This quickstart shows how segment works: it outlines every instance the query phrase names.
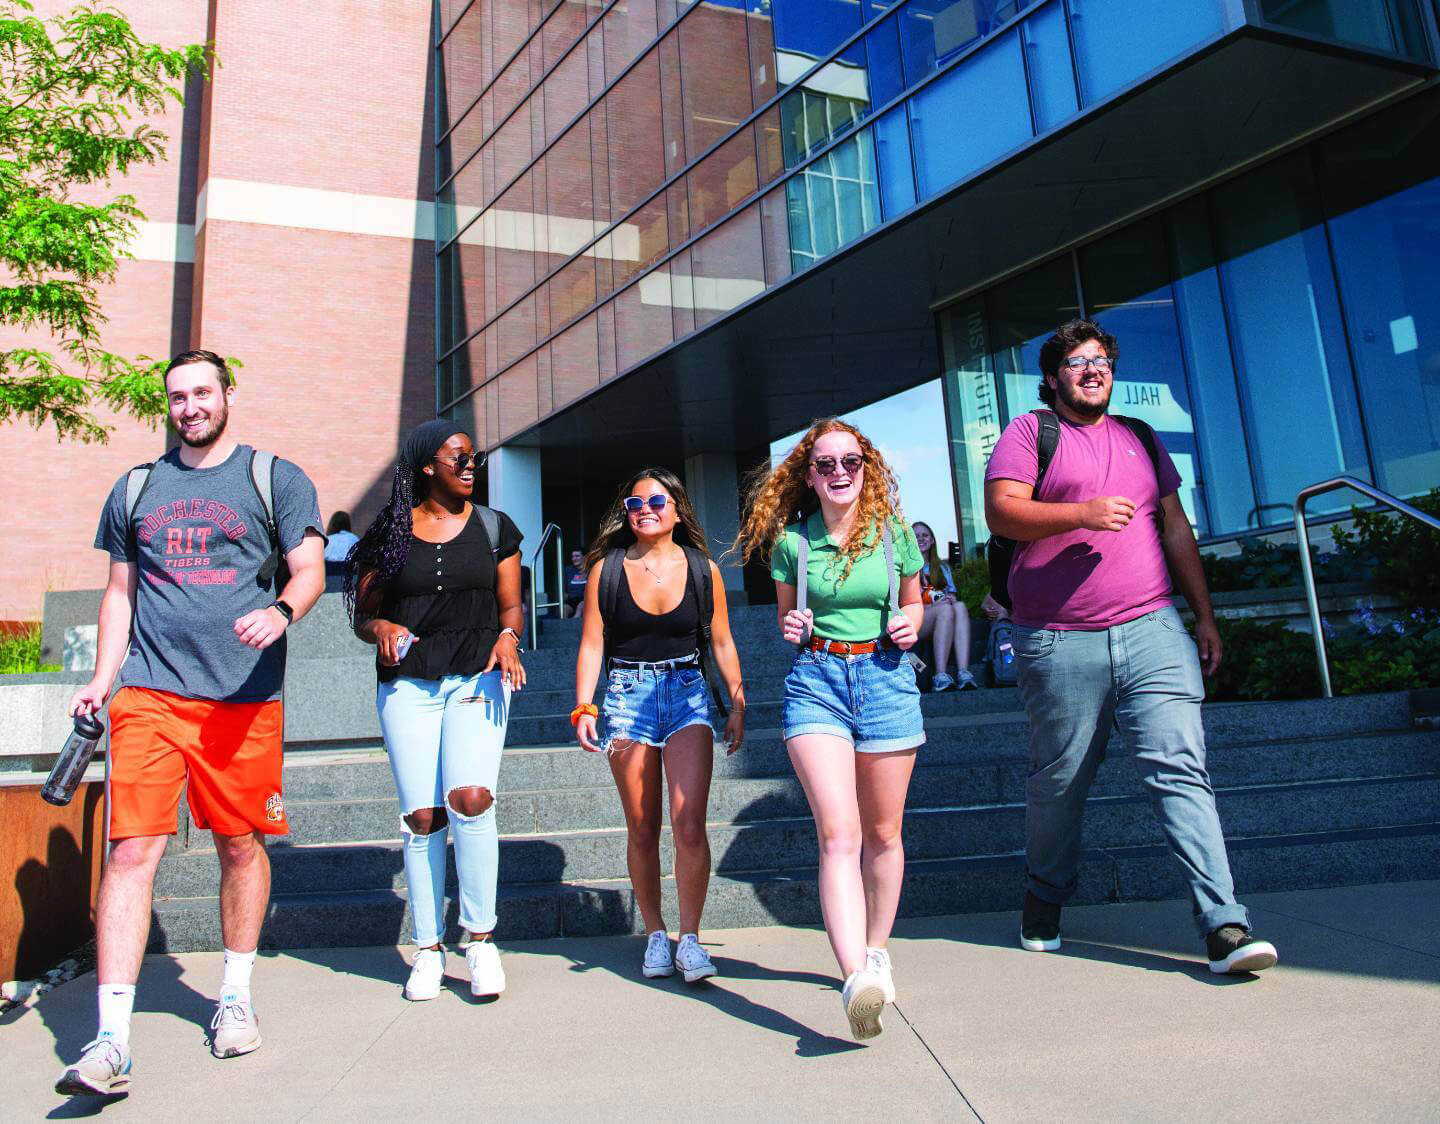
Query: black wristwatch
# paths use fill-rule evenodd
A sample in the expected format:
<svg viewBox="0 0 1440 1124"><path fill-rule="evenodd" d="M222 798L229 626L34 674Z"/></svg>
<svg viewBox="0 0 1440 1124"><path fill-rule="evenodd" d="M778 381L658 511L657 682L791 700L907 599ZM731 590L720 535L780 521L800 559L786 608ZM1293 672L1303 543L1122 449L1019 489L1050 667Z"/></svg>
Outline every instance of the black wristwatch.
<svg viewBox="0 0 1440 1124"><path fill-rule="evenodd" d="M294 611L292 607L283 600L277 599L270 607L277 609L286 619L287 623L293 623L294 617Z"/></svg>

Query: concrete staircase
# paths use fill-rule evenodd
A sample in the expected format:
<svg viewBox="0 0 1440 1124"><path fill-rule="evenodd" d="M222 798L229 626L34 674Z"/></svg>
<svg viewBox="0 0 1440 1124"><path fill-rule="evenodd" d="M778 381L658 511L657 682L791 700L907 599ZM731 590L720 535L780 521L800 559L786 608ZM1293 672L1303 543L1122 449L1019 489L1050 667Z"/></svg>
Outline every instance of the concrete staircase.
<svg viewBox="0 0 1440 1124"><path fill-rule="evenodd" d="M1249 892L1440 876L1440 733L1412 716L1412 695L1404 692L1330 701L1211 705L1206 711L1211 768L1239 889ZM398 943L410 932L399 844L399 810L376 724L371 652L348 635L337 598L330 597L294 631L287 691L285 799L294 833L272 844L273 900L263 939L266 948ZM501 836L500 939L639 932L640 920L626 879L624 822L605 761L575 748L568 719L578 622L545 623L540 648L526 657L530 685L514 702L497 806ZM908 867L901 912L914 915L1016 908L1021 891L1027 725L1013 689L925 697L928 742L919 754L905 827ZM819 922L813 823L780 741L779 693L790 652L776 637L772 607L735 609L733 621L751 700L746 747L733 758L718 757L709 815L715 870L704 920L711 927ZM1119 739L1098 777L1087 813L1079 903L1173 897L1184 891ZM151 948L177 951L219 948L217 866L209 835L184 823L158 871ZM668 836L662 844L668 914L675 917Z"/></svg>

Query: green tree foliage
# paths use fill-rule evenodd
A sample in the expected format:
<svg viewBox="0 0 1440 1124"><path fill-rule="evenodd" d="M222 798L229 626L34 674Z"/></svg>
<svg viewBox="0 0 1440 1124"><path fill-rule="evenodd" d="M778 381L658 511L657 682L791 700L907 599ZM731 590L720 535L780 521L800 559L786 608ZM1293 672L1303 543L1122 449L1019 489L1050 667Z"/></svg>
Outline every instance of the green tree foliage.
<svg viewBox="0 0 1440 1124"><path fill-rule="evenodd" d="M142 42L119 11L86 3L47 21L36 17L28 0L0 0L0 265L0 326L45 334L55 351L33 345L0 350L0 422L27 421L38 428L53 423L58 438L105 442L109 431L91 412L97 403L153 423L166 412L159 360L123 357L103 349L97 287L112 281L143 216L130 194L109 195L108 182L137 165L163 160L167 137L143 119L183 100L183 83L191 71L205 72L210 50L201 44L170 48Z"/></svg>

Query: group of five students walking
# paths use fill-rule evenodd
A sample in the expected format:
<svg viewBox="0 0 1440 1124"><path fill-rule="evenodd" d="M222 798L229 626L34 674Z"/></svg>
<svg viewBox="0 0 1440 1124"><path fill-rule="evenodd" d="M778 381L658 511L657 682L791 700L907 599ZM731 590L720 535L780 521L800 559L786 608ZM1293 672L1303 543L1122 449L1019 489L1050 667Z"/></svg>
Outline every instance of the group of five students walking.
<svg viewBox="0 0 1440 1124"><path fill-rule="evenodd" d="M1081 812L1112 725L1121 726L1187 884L1212 971L1258 971L1276 962L1274 947L1254 937L1234 891L1204 759L1201 677L1217 667L1221 650L1193 536L1176 499L1179 475L1144 423L1106 415L1119 343L1090 321L1059 327L1040 353L1042 410L1016 418L1003 434L987 472L986 507L991 528L1019 542L1009 571L1022 695L1032 727L1027 795L1027 882L1020 943L1029 950L1058 949L1060 906L1077 886ZM969 620L924 524L918 537L901 515L897 480L880 451L854 426L832 417L813 423L786 457L753 478L735 548L742 562L767 561L774 580L779 634L796 649L783 684L783 742L817 825L819 899L852 1035L872 1039L896 993L888 947L904 877L903 813L924 725L910 648L932 636L941 675L968 687ZM404 870L417 949L403 994L410 1000L434 999L443 987L447 840L453 839L463 945L475 996L500 995L506 978L494 944L499 853L495 800L512 694L524 687L520 533L507 515L471 502L481 456L459 424L437 418L404 440L389 502L348 554L344 591L357 635L376 647L377 710L399 798ZM641 973L700 981L717 973L698 936L711 867L706 818L716 733L733 754L744 741L746 694L721 578L681 481L665 468L645 468L622 485L566 590L584 616L571 719L579 746L606 755L625 817L630 882L648 934ZM232 547L244 546L246 525L227 505L197 500L138 510L119 481L96 543L112 553L111 603L130 608L101 615L100 664L71 711L98 710L121 663L130 703L112 706L115 819L146 819L117 842L135 885L153 876L180 792L169 779L160 798L141 776L156 727L128 716L138 701L194 710L182 680L165 676L147 599L194 600L196 587L159 555L157 528L183 518L214 521ZM281 737L276 722L264 737L235 733L258 762L247 777L223 779L206 759L217 747L174 744L176 778L190 776L192 815L215 830L221 862L227 977L211 1049L223 1058L255 1050L261 1038L247 989L259 920L235 921L238 871L254 857L241 843L287 830L279 792ZM274 700L286 626L314 604L322 565L313 486L289 464L289 489L249 517L272 528L269 549L292 569L274 602L233 622L253 666L280 640L264 681L230 668L237 689L204 701L214 710ZM107 906L108 869L99 912L101 1032L56 1087L71 1094L120 1092L129 1085L128 1023L138 965L130 910ZM160 463L181 474L236 463L234 443L217 449L234 389L221 359L200 351L176 357L166 375L172 418L184 446ZM680 927L675 949L662 909L659 843L668 790ZM1172 578L1196 613L1196 644L1170 604ZM134 630L142 663L124 659L121 634ZM246 898L268 898L268 867ZM266 573L255 557L228 574ZM224 496L243 511L250 498L233 489ZM257 600L243 580L239 609ZM126 937L124 958L106 954Z"/></svg>

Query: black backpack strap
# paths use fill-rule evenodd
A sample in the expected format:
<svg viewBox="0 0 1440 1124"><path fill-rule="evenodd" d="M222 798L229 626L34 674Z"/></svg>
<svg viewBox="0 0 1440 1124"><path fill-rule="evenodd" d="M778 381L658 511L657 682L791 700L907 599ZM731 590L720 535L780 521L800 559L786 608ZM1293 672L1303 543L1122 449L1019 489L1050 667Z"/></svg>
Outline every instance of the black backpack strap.
<svg viewBox="0 0 1440 1124"><path fill-rule="evenodd" d="M602 666L602 674L608 676L610 657L609 629L608 623L614 616L618 608L620 584L624 579L624 549L616 547L609 550L602 561L599 582L599 606L605 638Z"/></svg>
<svg viewBox="0 0 1440 1124"><path fill-rule="evenodd" d="M1158 484L1160 476L1160 459L1158 441L1152 427L1146 422L1138 418L1111 414L1111 418L1127 427L1141 442L1149 457ZM1163 532L1164 524L1164 510L1157 500L1156 513L1156 523Z"/></svg>
<svg viewBox="0 0 1440 1124"><path fill-rule="evenodd" d="M721 693L714 684L710 671L711 626L714 609L714 597L713 578L709 559L700 549L687 545L682 547L686 557L691 585L695 591L698 607L697 649L702 673L706 679L714 702L722 717L728 717L728 708Z"/></svg>
<svg viewBox="0 0 1440 1124"><path fill-rule="evenodd" d="M499 515L494 509L484 505L474 504L474 509L481 522L482 526L489 541L492 555L497 555L500 548L500 520Z"/></svg>
<svg viewBox="0 0 1440 1124"><path fill-rule="evenodd" d="M1058 416L1052 411L1043 408L1031 411L1038 419L1037 446L1037 474L1035 486L1037 492L1058 446L1060 431Z"/></svg>
<svg viewBox="0 0 1440 1124"><path fill-rule="evenodd" d="M138 550L138 542L133 521L140 502L153 476L154 461L136 466L129 470L126 477L126 496L125 501L127 541L132 548Z"/></svg>

